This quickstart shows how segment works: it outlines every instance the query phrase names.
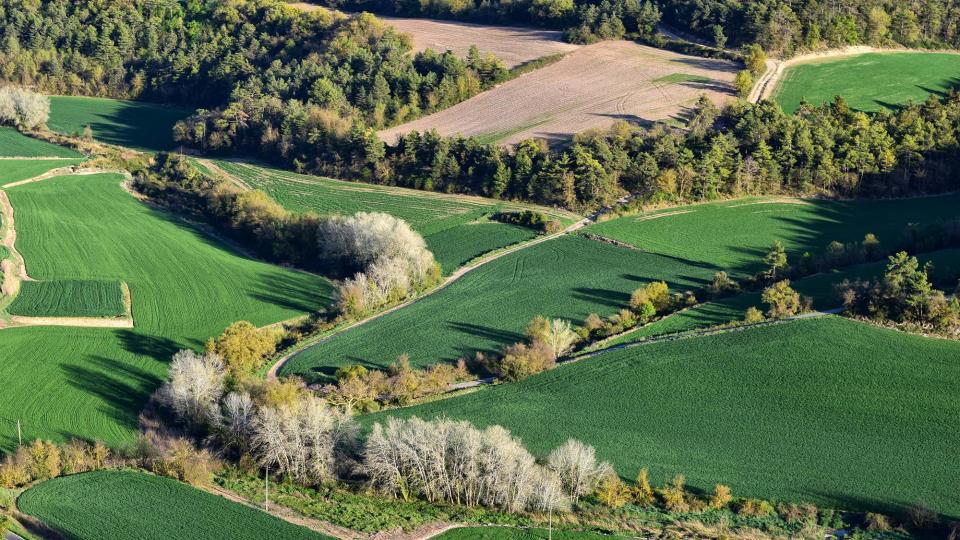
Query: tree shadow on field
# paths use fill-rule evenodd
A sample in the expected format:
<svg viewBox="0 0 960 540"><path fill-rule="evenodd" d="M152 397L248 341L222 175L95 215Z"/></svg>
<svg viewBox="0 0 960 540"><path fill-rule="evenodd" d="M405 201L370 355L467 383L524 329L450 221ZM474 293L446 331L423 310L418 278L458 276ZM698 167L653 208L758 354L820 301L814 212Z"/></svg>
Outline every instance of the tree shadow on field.
<svg viewBox="0 0 960 540"><path fill-rule="evenodd" d="M100 410L118 423L129 429L135 429L137 425L137 416L152 392L163 382L160 377L141 369L110 358L96 356L90 358L86 365L70 364L64 365L61 369L72 387L100 399L103 403Z"/></svg>
<svg viewBox="0 0 960 540"><path fill-rule="evenodd" d="M883 499L816 490L811 490L803 493L805 498L825 501L830 506L837 508L843 508L861 512L874 512L893 517L897 521L908 523L911 521L910 510L920 502L926 504L930 501L897 499L892 497ZM946 528L949 524L960 518L960 512L940 512L934 504L931 509L936 512L943 531L939 531L935 528L920 532L918 538L945 538L949 532Z"/></svg>
<svg viewBox="0 0 960 540"><path fill-rule="evenodd" d="M474 336L502 343L514 343L523 339L522 335L518 333L496 328L463 322L448 322L447 326L452 329Z"/></svg>
<svg viewBox="0 0 960 540"><path fill-rule="evenodd" d="M607 289L584 287L577 287L572 290L572 296L576 299L615 308L625 307L630 299L630 292L619 291Z"/></svg>
<svg viewBox="0 0 960 540"><path fill-rule="evenodd" d="M145 335L129 329L123 329L116 332L122 348L127 351L135 355L149 357L162 362L169 362L173 355L178 351L183 348L181 344L171 339L163 337Z"/></svg>
<svg viewBox="0 0 960 540"><path fill-rule="evenodd" d="M617 120L622 120L644 129L649 129L656 125L656 122L633 114L615 113L592 113L590 115L611 118Z"/></svg>
<svg viewBox="0 0 960 540"><path fill-rule="evenodd" d="M322 280L318 277L312 279L308 276L291 269L295 274L284 272L272 272L260 279L258 285L247 290L249 297L260 302L266 303L289 310L307 313L322 310L331 304L333 300L333 290L328 281Z"/></svg>

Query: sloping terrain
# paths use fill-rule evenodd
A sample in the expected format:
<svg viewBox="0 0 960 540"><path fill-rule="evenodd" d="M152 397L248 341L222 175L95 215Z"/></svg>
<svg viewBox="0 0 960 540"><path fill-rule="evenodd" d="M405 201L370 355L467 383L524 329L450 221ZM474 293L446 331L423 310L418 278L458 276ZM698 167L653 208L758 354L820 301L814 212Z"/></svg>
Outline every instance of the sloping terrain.
<svg viewBox="0 0 960 540"><path fill-rule="evenodd" d="M62 477L44 482L26 491L17 501L22 511L37 518L68 538L135 538L140 540L201 539L327 539L331 538L302 527L298 527L257 509L200 490L172 479L130 471L105 470Z"/></svg>
<svg viewBox="0 0 960 540"><path fill-rule="evenodd" d="M48 125L51 130L67 134L83 134L85 126L90 126L94 140L140 150L159 151L174 148L173 127L176 122L191 115L194 111L188 108L144 102L85 97L65 96L54 96L50 98L51 107Z"/></svg>
<svg viewBox="0 0 960 540"><path fill-rule="evenodd" d="M330 301L331 285L324 278L251 260L201 230L136 200L121 188L122 176L115 174L59 177L6 190L16 214L17 248L23 255L31 277L40 281L67 280L99 280L124 281L129 286L135 327L131 329L48 327L15 327L0 330L0 377L0 450L9 451L17 445L17 420L22 427L24 441L36 438L59 440L76 437L116 444L132 440L139 411L164 378L171 355L182 347L202 348L204 341L239 319L262 325L288 319L325 306Z"/></svg>
<svg viewBox="0 0 960 540"><path fill-rule="evenodd" d="M445 273L449 273L483 253L533 238L538 233L531 229L488 220L489 216L499 211L535 210L558 220L565 226L579 218L575 214L546 207L501 201L473 196L457 195L345 181L306 175L239 162L198 160L198 166L207 174L224 174L243 186L264 191L289 210L300 213L313 212L321 215L335 213L350 215L360 212L384 212L403 219L422 235Z"/></svg>
<svg viewBox="0 0 960 540"><path fill-rule="evenodd" d="M920 500L949 516L960 516L960 501L955 488L960 482L955 443L960 401L953 384L960 376L960 343L905 334L835 317L825 317L712 336L648 345L611 352L555 369L520 382L493 386L474 393L366 417L367 424L392 416L465 419L482 426L503 424L540 456L572 436L596 447L600 459L610 460L622 477L633 478L641 467L649 467L651 481L659 485L678 473L685 474L691 488L710 491L716 482L731 485L734 495L804 501L883 511L902 510Z"/></svg>
<svg viewBox="0 0 960 540"><path fill-rule="evenodd" d="M704 93L717 102L724 102L732 96L731 82L737 68L732 62L687 56L626 41L605 41L578 49L559 61L482 93L464 102L434 114L379 132L384 141L392 142L401 134L414 130L421 131L435 129L443 135L477 136L487 142L510 145L526 138L537 137L553 141L562 141L583 130L609 126L618 119L639 123L679 118Z"/></svg>

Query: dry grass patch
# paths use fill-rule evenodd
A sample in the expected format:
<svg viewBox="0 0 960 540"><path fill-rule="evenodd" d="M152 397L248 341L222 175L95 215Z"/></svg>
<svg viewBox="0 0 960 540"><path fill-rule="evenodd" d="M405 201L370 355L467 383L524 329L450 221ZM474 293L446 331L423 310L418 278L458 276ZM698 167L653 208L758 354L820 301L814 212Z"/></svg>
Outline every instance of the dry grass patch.
<svg viewBox="0 0 960 540"><path fill-rule="evenodd" d="M653 48L626 41L608 41L576 49L558 62L506 83L438 113L380 132L383 139L391 143L401 134L414 130L423 131L436 128L442 135L480 136L493 142L510 145L532 136L561 142L582 130L607 127L619 119L640 123L681 117L702 93L719 103L732 99L731 81L737 68L731 62L693 57Z"/></svg>

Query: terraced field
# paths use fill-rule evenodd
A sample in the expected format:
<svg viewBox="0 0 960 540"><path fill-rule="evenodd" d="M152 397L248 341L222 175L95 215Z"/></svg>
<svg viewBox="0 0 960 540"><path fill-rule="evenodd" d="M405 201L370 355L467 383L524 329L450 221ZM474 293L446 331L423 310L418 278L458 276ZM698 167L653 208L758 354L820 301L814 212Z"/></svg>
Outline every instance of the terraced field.
<svg viewBox="0 0 960 540"><path fill-rule="evenodd" d="M293 525L261 511L194 488L171 479L130 471L100 471L58 478L44 482L24 492L16 501L20 510L39 519L67 538L135 538L139 540L202 539L326 539L331 538L304 528Z"/></svg>
<svg viewBox="0 0 960 540"><path fill-rule="evenodd" d="M943 94L960 86L960 55L941 53L909 52L897 53L889 52L879 53L875 52L852 56L815 59L787 67L772 90L772 97L787 112L794 112L804 100L814 105L819 105L833 100L835 96L843 96L853 108L865 111L892 110L910 101L921 102L932 94Z"/></svg>
<svg viewBox="0 0 960 540"><path fill-rule="evenodd" d="M625 41L604 41L575 50L557 62L505 83L445 110L380 132L380 137L391 144L403 133L435 129L442 135L478 136L486 142L511 145L527 138L542 138L552 142L566 142L575 133L594 128L604 128L619 120L641 123L660 120L679 120L687 109L704 93L720 104L732 97L731 81L737 68L730 62L686 56Z"/></svg>
<svg viewBox="0 0 960 540"><path fill-rule="evenodd" d="M335 180L235 162L217 161L213 165L247 186L264 191L285 207L295 212L314 212L320 214L338 213L348 215L363 211L385 212L405 220L424 237L445 273L449 273L470 260L486 252L533 238L537 233L530 229L491 221L486 217L500 210L534 209L555 217L566 225L578 219L574 214L542 207L502 202L479 197L443 194L423 191ZM207 168L206 174L217 174ZM198 166L204 167L202 160Z"/></svg>
<svg viewBox="0 0 960 540"><path fill-rule="evenodd" d="M123 283L115 280L54 280L52 281L26 281L21 284L19 293L7 310L14 315L33 317L118 317L126 315Z"/></svg>
<svg viewBox="0 0 960 540"><path fill-rule="evenodd" d="M285 269L247 259L200 230L141 203L123 191L119 174L59 177L6 190L16 212L17 246L24 256L31 276L38 280L105 280L126 282L131 290L135 329L27 327L0 329L0 380L5 381L0 396L0 450L9 451L16 445L16 421L21 420L24 440L81 437L115 444L130 441L136 426L137 413L164 377L170 356L181 347L202 347L204 341L238 319L263 325L291 318L326 305L330 300L331 284L319 276Z"/></svg>
<svg viewBox="0 0 960 540"><path fill-rule="evenodd" d="M627 305L632 290L649 281L666 280L674 290L699 289L712 274L709 270L690 265L680 260L623 248L577 236L565 236L515 252L474 270L444 289L413 304L304 350L284 366L282 373L303 375L310 380L319 374L330 374L336 366L353 363L385 368L401 354L410 354L411 364L423 366L443 361L451 362L461 357L472 357L476 351L492 352L522 339L522 329L534 316L561 317L579 323L591 312L608 315Z"/></svg>
<svg viewBox="0 0 960 540"><path fill-rule="evenodd" d="M150 150L155 151L172 149L174 145L172 130L176 122L191 115L194 111L187 108L142 102L98 98L67 96L52 96L50 116L47 126L52 130L67 134L82 134L86 125L91 127L94 139L107 143L124 146L140 150Z"/></svg>
<svg viewBox="0 0 960 540"><path fill-rule="evenodd" d="M83 157L73 150L28 137L9 127L0 126L0 157L41 157L78 158Z"/></svg>
<svg viewBox="0 0 960 540"><path fill-rule="evenodd" d="M762 266L762 256L776 239L782 241L793 260L806 251L816 254L823 253L831 241L849 242L862 240L866 233L875 233L882 245L892 248L899 244L908 223L928 223L956 217L960 196L956 195L890 200L835 201L763 198L729 201L676 208L635 216L628 216L587 227L584 231L631 244L641 249L738 275L756 273Z"/></svg>
<svg viewBox="0 0 960 540"><path fill-rule="evenodd" d="M564 366L520 382L494 386L470 394L365 417L366 424L392 416L432 418L439 415L471 421L482 426L497 424L507 427L540 456L573 436L595 446L600 458L610 460L622 476L632 478L640 467L648 467L655 485L683 472L692 488L710 490L716 482L730 484L735 495L804 501L894 513L920 500L948 516L960 517L960 501L954 487L960 483L960 468L956 467L955 433L960 404L953 382L960 377L960 343L899 333L835 317L826 317L707 337L655 344L612 352Z"/></svg>

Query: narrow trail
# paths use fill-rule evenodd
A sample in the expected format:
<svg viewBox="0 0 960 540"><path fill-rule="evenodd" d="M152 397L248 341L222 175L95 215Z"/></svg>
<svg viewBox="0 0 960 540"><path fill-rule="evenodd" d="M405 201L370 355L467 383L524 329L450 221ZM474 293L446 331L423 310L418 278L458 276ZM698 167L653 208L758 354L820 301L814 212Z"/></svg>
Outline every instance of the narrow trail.
<svg viewBox="0 0 960 540"><path fill-rule="evenodd" d="M216 175L224 179L233 184L237 187L245 191L250 191L252 188L246 182L222 169L218 164L208 159L197 158L197 162L199 163Z"/></svg>
<svg viewBox="0 0 960 540"><path fill-rule="evenodd" d="M36 281L28 275L24 257L16 248L17 233L14 209L5 190L11 188L60 176L73 175L78 176L115 173L124 176L128 181L131 176L128 171L116 169L82 168L68 167L50 171L32 178L4 185L0 191L0 212L3 234L1 243L11 255L0 264L3 271L3 280L0 289L5 300L14 299L19 292L23 281ZM71 317L35 317L11 316L5 321L0 321L0 329L28 326L59 326L97 328L134 328L131 293L127 284L122 283L126 316L121 318Z"/></svg>

